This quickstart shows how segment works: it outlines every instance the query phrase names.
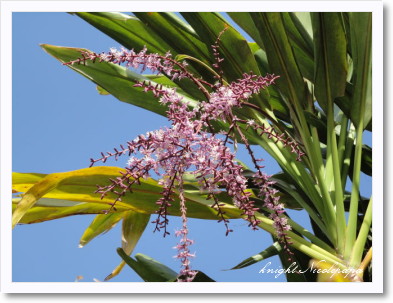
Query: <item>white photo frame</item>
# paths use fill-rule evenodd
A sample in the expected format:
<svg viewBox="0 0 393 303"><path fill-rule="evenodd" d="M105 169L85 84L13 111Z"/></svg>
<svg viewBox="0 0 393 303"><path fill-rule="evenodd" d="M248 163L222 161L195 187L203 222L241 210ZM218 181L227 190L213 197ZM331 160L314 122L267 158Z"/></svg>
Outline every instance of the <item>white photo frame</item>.
<svg viewBox="0 0 393 303"><path fill-rule="evenodd" d="M383 287L383 101L383 11L382 2L375 1L226 1L223 9L223 1L209 1L209 6L200 1L61 1L1 1L1 169L1 230L1 291L5 293L279 293L383 293ZM374 204L373 221L373 282L367 283L286 283L284 288L281 282L229 282L207 283L137 283L133 282L103 283L27 282L12 282L12 248L11 211L11 192L7 189L11 188L12 154L12 12L53 12L82 11L129 11L131 4L134 11L146 11L147 2L149 8L155 11L199 11L203 10L214 11L283 11L361 11L373 12L373 116L379 119L373 119L373 173L372 187Z"/></svg>

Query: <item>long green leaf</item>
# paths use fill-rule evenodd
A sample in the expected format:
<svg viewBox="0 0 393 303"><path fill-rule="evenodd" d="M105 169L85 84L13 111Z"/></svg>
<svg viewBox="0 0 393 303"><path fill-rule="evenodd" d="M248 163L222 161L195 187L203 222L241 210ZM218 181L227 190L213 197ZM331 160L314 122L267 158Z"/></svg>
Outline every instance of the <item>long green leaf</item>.
<svg viewBox="0 0 393 303"><path fill-rule="evenodd" d="M365 249L365 245L369 234L372 222L372 198L370 198L369 204L367 208L367 210L364 216L362 224L360 228L358 236L353 247L350 263L353 267L359 266L360 263Z"/></svg>
<svg viewBox="0 0 393 303"><path fill-rule="evenodd" d="M300 104L306 102L304 90L304 81L297 63L285 29L281 14L279 13L264 13L252 12L251 16L262 37L270 68L273 73L281 76L277 81L277 85L282 93L284 94L290 103L296 103Z"/></svg>
<svg viewBox="0 0 393 303"><path fill-rule="evenodd" d="M294 250L290 260L288 257L288 253L284 251L279 252L279 257L285 271L287 282L311 282L312 273L307 272L308 264L310 257L298 251ZM299 270L301 272L295 272ZM308 276L309 279L305 278Z"/></svg>
<svg viewBox="0 0 393 303"><path fill-rule="evenodd" d="M205 43L207 45L213 45L220 33L227 27L227 29L220 39L219 50L224 59L222 65L225 75L229 78L226 80L233 81L242 77L243 72L254 72L255 74L259 74L259 70L248 44L244 37L242 37L219 13L206 13L182 13L182 15L190 24Z"/></svg>
<svg viewBox="0 0 393 303"><path fill-rule="evenodd" d="M94 63L87 61L86 64L66 65L70 68L84 76L121 101L140 107L161 115L166 116L166 107L159 103L157 98L153 94L144 92L142 88L134 87L135 83L141 81L149 81L153 84L162 84L170 88L176 88L177 93L183 97L182 100L192 107L196 106L198 102L186 93L173 82L166 78L161 76L147 75L140 75L131 71L124 67L115 64L104 62L98 63ZM61 62L69 62L80 57L81 51L88 51L85 49L64 47L49 45L41 45L44 50ZM244 106L243 108L235 111L236 115L240 118L247 119L250 110ZM229 128L229 124L221 122L211 123L217 130ZM243 132L251 142L256 143L252 138L253 130L249 129ZM192 92L196 89L193 88L188 91Z"/></svg>
<svg viewBox="0 0 393 303"><path fill-rule="evenodd" d="M70 201L59 199L40 198L33 207L28 210L19 222L19 224L27 224L38 223L62 218L74 215L90 215L101 214L108 210L108 205L100 203L88 203L82 202ZM22 199L18 198L19 199L13 199L12 208L14 212L17 207L18 202ZM117 211L125 211L129 209L122 207L117 207ZM53 204L56 206L50 206L50 204ZM74 206L69 205L72 203ZM44 201L44 207L42 205ZM56 201L55 203L52 201Z"/></svg>
<svg viewBox="0 0 393 303"><path fill-rule="evenodd" d="M333 103L334 99L338 97L344 96L345 92L347 73L348 68L347 63L347 49L345 33L340 13L312 13L312 18L314 34L315 77L314 83L315 87L315 94L318 102L326 113L329 102Z"/></svg>
<svg viewBox="0 0 393 303"><path fill-rule="evenodd" d="M157 261L145 255L139 253L135 255L135 260L127 255L121 248L118 248L117 251L121 258L146 282L178 282L178 274L168 267ZM198 271L194 278L192 282L217 282L211 278L204 273L200 271Z"/></svg>
<svg viewBox="0 0 393 303"><path fill-rule="evenodd" d="M79 73L101 87L121 101L138 106L159 114L165 116L166 108L159 103L154 95L143 92L143 88L134 87L135 83L140 81L149 80L149 79L126 68L115 64L105 62L95 63L88 61L84 64L66 65L70 68ZM64 47L63 47L44 44L40 46L48 53L63 63L71 61L81 57L81 51L89 51L85 49ZM195 105L196 101L187 97L181 89L178 89L177 92L182 95L185 102L190 102L191 105ZM175 83L173 87L177 87ZM151 81L154 86L154 81Z"/></svg>
<svg viewBox="0 0 393 303"><path fill-rule="evenodd" d="M107 232L111 229L124 217L124 213L113 213L111 214L98 214L84 232L79 242L79 247L81 248L91 241L91 240L100 235Z"/></svg>
<svg viewBox="0 0 393 303"><path fill-rule="evenodd" d="M264 46L260 33L255 24L249 12L228 12L228 14L246 33L263 49L265 49Z"/></svg>
<svg viewBox="0 0 393 303"><path fill-rule="evenodd" d="M150 215L145 214L132 211L129 211L124 218L122 224L122 250L129 256L133 251L144 231L150 219ZM107 281L111 279L120 273L124 266L126 264L124 260L104 279Z"/></svg>
<svg viewBox="0 0 393 303"><path fill-rule="evenodd" d="M135 51L140 51L144 46L148 47L149 51L164 54L168 51L172 51L174 50L170 44L160 35L156 33L148 27L142 21L135 17L123 13L113 12L78 12L74 14L81 18L107 35L117 41L123 46L129 49L135 49Z"/></svg>
<svg viewBox="0 0 393 303"><path fill-rule="evenodd" d="M244 260L232 268L231 269L231 270L244 268L259 262L267 259L278 254L282 249L281 245L277 242L276 242L264 250L259 253Z"/></svg>
<svg viewBox="0 0 393 303"><path fill-rule="evenodd" d="M113 202L117 196L111 193L101 199L100 195L94 193L96 189L96 185L108 185L110 178L114 179L120 175L120 172L126 172L122 169L117 167L96 166L98 167L87 168L69 172L45 175L37 183L37 175L33 173L31 182L27 179L29 174L22 174L14 173L13 189L18 192L26 192L16 208L14 212L15 222L19 222L20 219L41 197L82 202L86 203L80 207L87 213L101 213L105 210L109 210ZM154 214L157 209L156 201L161 197L162 188L154 179L141 180L141 184L133 187L133 192L124 196L121 201L116 202L116 210L112 208L112 211L119 212L130 210L147 214ZM206 199L206 195L186 192L185 196L188 204L188 215L191 217L216 220L217 219L216 211L210 207L213 202ZM242 212L236 207L230 204L224 203L223 209L229 218L240 218ZM169 210L169 215L180 216L179 200L175 199L173 205ZM93 208L95 212L89 211L89 207ZM68 211L66 215L71 215Z"/></svg>
<svg viewBox="0 0 393 303"><path fill-rule="evenodd" d="M314 73L313 42L310 36L299 19L295 13L282 13L284 25L295 57L302 75L307 79L312 80Z"/></svg>
<svg viewBox="0 0 393 303"><path fill-rule="evenodd" d="M352 253L351 249L355 243L357 231L358 211L360 187L360 178L362 154L362 149L363 131L369 120L368 115L371 117L371 86L371 63L372 23L372 13L351 13L349 22L351 26L351 38L354 66L354 77L355 87L353 99L353 115L351 118L356 126L356 138L355 155L353 168L352 187L352 191L347 229L347 238L344 257L348 259Z"/></svg>
<svg viewBox="0 0 393 303"><path fill-rule="evenodd" d="M288 108L278 90L276 86L273 85L266 88L269 93L269 102L276 116L281 119L287 122L290 122L290 117ZM269 66L267 59L266 54L259 46L254 43L249 43L251 49L254 55L255 59L262 74L272 73Z"/></svg>
<svg viewBox="0 0 393 303"><path fill-rule="evenodd" d="M146 282L166 282L174 279L177 277L177 273L168 267L157 261L143 254L139 254L135 255L135 260L126 254L123 249L119 248L118 247L117 251L119 255L139 276Z"/></svg>
<svg viewBox="0 0 393 303"><path fill-rule="evenodd" d="M115 40L119 42L127 48L140 51L145 45L150 53L158 53L162 55L169 51L175 56L180 53L187 53L194 49L193 55L197 56L202 54L208 57L209 53L207 48L203 43L198 40L196 35L190 35L189 32L185 31L186 25L179 27L179 20L175 19L171 13L146 13L146 18L140 20L134 16L121 13L103 12L97 12L91 13L87 12L75 13L75 14ZM194 86L187 80L178 81L179 86L189 93L189 88ZM169 31L165 32L164 27L168 25L168 20L174 22L178 26ZM190 70L198 76L201 68L191 63ZM198 99L203 98L203 94L197 90L192 90L194 97ZM187 36L187 43L180 43L183 41L178 37L180 32L183 36ZM156 15L165 14L166 19L161 18L157 21ZM175 44L171 41L169 37L173 37L177 43ZM156 28L150 25L156 20ZM158 28L164 31L164 33L156 30ZM145 20L152 20L150 23ZM206 80L211 80L211 78L206 78ZM196 52L197 49L202 51Z"/></svg>
<svg viewBox="0 0 393 303"><path fill-rule="evenodd" d="M349 19L351 34L351 42L353 57L353 63L354 69L353 82L354 86L351 113L351 120L357 128L361 123L363 128L367 127L371 120L372 114L372 80L372 47L372 13L362 13L358 12L349 14Z"/></svg>
<svg viewBox="0 0 393 303"><path fill-rule="evenodd" d="M300 135L299 141L304 145L305 151L309 160L306 166L315 175L318 170L315 164L318 156L316 148L314 142L311 138L311 134L308 123L305 117L304 110L310 106L309 100L306 94L306 86L302 75L296 60L286 32L282 18L282 14L278 13L265 13L253 12L251 15L255 24L260 31L266 50L267 57L270 67L274 73L282 76L277 81L277 85L282 95L286 98L288 106L291 110L292 125ZM324 219L329 220L327 226L335 227L335 219L334 206L327 190L323 190L322 195L326 203L317 200L321 200L320 194L317 196L313 194L311 201L315 203ZM314 181L309 180L306 184L307 188L306 193L313 193ZM300 184L303 180L294 179ZM333 230L330 230L331 236L334 237ZM319 182L322 179L319 172Z"/></svg>
<svg viewBox="0 0 393 303"><path fill-rule="evenodd" d="M203 43L195 31L186 23L173 13L163 12L162 13L156 12L135 12L134 14L149 28L165 39L166 42L179 54L186 54L199 59L207 63L212 62L213 58L210 46Z"/></svg>
<svg viewBox="0 0 393 303"><path fill-rule="evenodd" d="M334 99L343 96L345 93L347 74L347 53L346 40L341 13L312 13L312 18L314 34L315 73L315 78L314 82L315 92L318 102L325 112L327 116L327 148L325 180L322 186L326 186L332 193L336 207L338 244L337 249L341 252L344 250L346 233L342 231L346 230L346 223L341 180L341 166L339 162L338 150L336 136L334 114Z"/></svg>
<svg viewBox="0 0 393 303"><path fill-rule="evenodd" d="M286 31L295 56L303 75L312 81L313 71L313 46L311 37L295 13L283 13L283 20ZM251 36L258 45L265 51L265 48L261 33L256 26L252 17L251 18L251 13L245 12L229 12L228 15Z"/></svg>

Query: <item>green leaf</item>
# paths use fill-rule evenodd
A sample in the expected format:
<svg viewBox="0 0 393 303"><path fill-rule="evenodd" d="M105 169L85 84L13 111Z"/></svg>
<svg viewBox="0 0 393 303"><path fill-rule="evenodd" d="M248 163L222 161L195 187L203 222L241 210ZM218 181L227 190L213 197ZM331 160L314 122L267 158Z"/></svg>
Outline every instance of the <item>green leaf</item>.
<svg viewBox="0 0 393 303"><path fill-rule="evenodd" d="M213 45L221 32L226 28L228 29L221 35L219 46L219 51L220 55L224 60L221 64L227 83L242 78L243 74L252 72L257 75L261 74L249 45L245 38L232 27L220 14L203 12L199 13L193 12L191 13L182 13L182 16L186 19L206 45ZM267 90L262 90L259 95L254 97L256 103L260 105L264 109L270 109L269 96Z"/></svg>
<svg viewBox="0 0 393 303"><path fill-rule="evenodd" d="M15 226L21 219L27 211L29 209L35 204L37 200L41 198L46 192L52 190L57 186L60 181L58 177L54 174L51 178L44 178L40 182L41 186L34 186L29 189L24 195L13 212L12 217L12 227L14 228Z"/></svg>
<svg viewBox="0 0 393 303"><path fill-rule="evenodd" d="M94 203L90 203L70 201L59 199L54 199L42 198L37 201L35 205L27 211L18 224L27 224L38 223L56 219L58 219L73 215L82 215L101 214L109 209L108 205L104 204ZM19 198L17 199L13 199L12 207L14 211L17 207L18 203L21 199ZM124 209L120 207L117 211L123 211ZM70 206L70 202L74 204L74 206ZM56 206L51 206L50 204L54 204ZM41 204L46 204L42 207ZM53 203L54 200L57 203ZM61 204L65 204L62 207Z"/></svg>
<svg viewBox="0 0 393 303"><path fill-rule="evenodd" d="M319 138L321 143L327 144L327 140L326 133L327 133L326 116L321 113L318 114L318 116L310 112L306 111L304 113L306 117L308 122L313 126L317 128ZM372 174L372 148L366 145L362 145L362 156L361 171L370 177ZM354 160L354 148L351 155L350 168L349 175L352 176L352 172ZM327 150L323 149L322 154L325 159L326 157L326 151ZM337 131L337 136L339 134ZM338 142L338 136L337 137Z"/></svg>
<svg viewBox="0 0 393 303"><path fill-rule="evenodd" d="M288 108L281 96L280 93L275 85L265 88L269 93L269 102L274 112L277 117L284 120L288 122L290 121ZM268 64L266 53L260 48L255 46L256 44L249 43L254 55L255 59L262 74L272 73Z"/></svg>
<svg viewBox="0 0 393 303"><path fill-rule="evenodd" d="M311 80L313 79L313 46L311 37L295 13L282 13L285 29L287 34L295 56L303 75L307 78ZM261 33L256 26L252 17L251 18L251 13L245 12L229 12L228 15L251 36L258 45L264 50L266 50L264 44Z"/></svg>
<svg viewBox="0 0 393 303"><path fill-rule="evenodd" d="M147 46L150 52L156 52L163 54L173 49L161 35L157 34L143 23L142 21L135 17L123 13L113 12L77 12L76 15L84 20L118 42L125 47L129 49L133 49L136 51L140 51L143 47Z"/></svg>
<svg viewBox="0 0 393 303"><path fill-rule="evenodd" d="M154 259L145 255L139 253L135 255L135 259L130 257L120 248L118 248L117 251L120 256L124 261L128 265L146 282L177 282L178 278L178 274L170 268L166 266ZM211 278L204 273L200 271L198 271L194 278L192 282L217 282Z"/></svg>
<svg viewBox="0 0 393 303"><path fill-rule="evenodd" d="M64 173L57 173L46 175L41 175L41 179L37 180L37 174L26 174L14 173L13 190L20 192L26 192L14 211L14 223L16 224L23 216L41 197L48 198L81 202L85 202L74 206L66 207L61 207L60 212L52 213L41 208L39 210L40 215L47 214L52 219L67 215L72 215L71 210L75 210L75 214L86 213L102 214L102 212L110 209L113 202L117 197L115 193L110 193L101 199L100 195L95 193L97 184L102 185L108 185L110 178L114 179L120 176L120 172L125 172L125 170L117 167L98 166ZM133 186L133 192L124 196L121 201L116 202L116 206L113 212L122 212L131 210L146 214L154 214L157 209L156 201L161 197L162 188L154 179L141 180L141 184ZM207 196L186 191L185 195L188 206L188 217L217 220L216 212L211 206L213 202L209 200L206 200ZM240 218L242 212L236 206L223 202L223 208L228 218ZM178 197L176 196L172 206L169 210L169 215L181 216ZM45 217L37 218L37 213L30 219L45 221Z"/></svg>
<svg viewBox="0 0 393 303"><path fill-rule="evenodd" d="M274 242L273 244L264 250L257 254L244 260L232 268L231 269L231 270L244 268L259 262L267 259L278 254L282 249L281 245L277 242Z"/></svg>
<svg viewBox="0 0 393 303"><path fill-rule="evenodd" d="M196 100L189 98L187 94L173 82L160 76L146 75L140 75L131 71L124 67L114 64L105 62L97 63L93 63L88 61L84 64L66 65L70 68L81 74L121 101L135 105L164 116L168 107L161 105L152 93L145 93L142 88L134 87L134 83L146 80L151 82L152 85L159 84L163 84L177 89L177 93L183 97L183 101L188 103L192 108L198 104ZM79 58L82 51L89 51L85 49L62 47L50 45L41 45L42 48L61 62L65 63ZM246 118L249 114L250 110L245 107L234 112L240 118ZM228 129L229 125L225 123L216 122L211 124L219 131L221 129ZM249 130L244 134L253 142L250 136L251 131ZM194 87L187 90L192 93L197 89Z"/></svg>
<svg viewBox="0 0 393 303"><path fill-rule="evenodd" d="M326 116L321 112L317 114L317 115L311 112L307 111L304 112L304 113L307 120L310 125L315 127L317 129L319 141L322 143L326 144L327 142L327 125Z"/></svg>
<svg viewBox="0 0 393 303"><path fill-rule="evenodd" d="M99 94L102 95L110 95L110 93L101 87L97 85L96 88Z"/></svg>
<svg viewBox="0 0 393 303"><path fill-rule="evenodd" d="M313 42L310 36L307 31L302 24L295 13L291 12L292 13L282 13L285 29L292 47L294 55L299 66L302 75L307 79L312 80L314 75L314 67L313 46Z"/></svg>
<svg viewBox="0 0 393 303"><path fill-rule="evenodd" d="M220 39L219 47L220 54L224 59L222 66L225 75L227 75L229 81L234 81L242 77L243 72L254 72L255 74L259 74L259 70L248 44L244 37L239 33L218 13L203 13L182 13L182 15L190 24L205 44L210 46L215 43L219 35L226 27L228 28L222 35Z"/></svg>
<svg viewBox="0 0 393 303"><path fill-rule="evenodd" d="M150 215L148 215L141 213L130 211L123 220L122 229L122 248L127 254L131 254L135 247L138 241L150 220Z"/></svg>
<svg viewBox="0 0 393 303"><path fill-rule="evenodd" d="M122 248L118 248L117 251L119 255L124 261L128 265L146 282L166 282L174 279L177 277L177 273L168 267L157 261L145 255L141 254L135 254L135 260L127 255Z"/></svg>
<svg viewBox="0 0 393 303"><path fill-rule="evenodd" d="M93 63L87 60L86 64L66 65L70 68L81 74L101 87L121 101L132 104L164 116L166 116L167 107L159 103L157 98L151 93L144 92L142 88L134 87L134 84L139 81L150 81L152 85L158 84L162 84L169 87L174 87L179 95L183 97L183 101L188 103L192 107L196 106L198 102L187 95L181 88L177 87L175 83L164 77L151 75L140 75L131 71L124 67L114 64L105 62L97 63ZM89 51L85 49L63 47L48 45L41 45L43 49L63 63L72 61L81 56L81 51ZM212 123L213 126L219 129L228 129L228 123ZM247 107L236 111L236 114L243 119L247 112ZM250 136L251 130L245 132L246 136ZM188 91L194 91L195 87Z"/></svg>
<svg viewBox="0 0 393 303"><path fill-rule="evenodd" d="M362 145L361 165L361 171L365 174L369 176L372 176L372 148L366 145ZM352 150L351 161L349 169L349 174L352 179L352 177L354 166L354 162L355 152L356 151Z"/></svg>
<svg viewBox="0 0 393 303"><path fill-rule="evenodd" d="M79 244L80 249L93 239L98 236L107 232L111 229L124 217L124 213L112 213L108 214L98 214L93 220L86 230L84 232L81 238Z"/></svg>
<svg viewBox="0 0 393 303"><path fill-rule="evenodd" d="M231 18L234 21L261 47L259 48L265 49L264 46L263 41L260 35L260 33L255 25L250 13L246 12L228 12L228 14Z"/></svg>
<svg viewBox="0 0 393 303"><path fill-rule="evenodd" d="M122 227L122 249L125 254L130 255L133 251L144 231L150 219L150 215L148 215L132 211L128 211L126 215L123 220ZM123 261L104 279L107 281L111 279L120 273L126 263Z"/></svg>
<svg viewBox="0 0 393 303"><path fill-rule="evenodd" d="M353 90L353 96L351 104L351 113L350 117L355 126L358 127L361 123L364 130L370 122L372 115L372 47L372 13L365 13L358 12L354 13L349 13L349 19L351 35L351 41L354 71L353 78L354 89Z"/></svg>
<svg viewBox="0 0 393 303"><path fill-rule="evenodd" d="M136 73L124 67L114 64L105 62L95 63L88 61L84 64L66 65L70 68L84 76L121 101L141 107L164 116L166 111L166 107L161 105L153 94L144 92L142 88L134 87L135 83L146 80L149 81L149 78ZM42 43L41 47L48 53L63 63L69 62L81 57L81 52L86 52L86 49L55 46ZM183 96L184 102L190 102L191 105L195 105L196 101L186 96L181 89L177 89L177 93ZM153 85L156 83L150 80ZM178 87L172 82L174 87Z"/></svg>
<svg viewBox="0 0 393 303"><path fill-rule="evenodd" d="M196 39L196 35L190 35L188 31L184 30L187 26L179 27L179 21L170 13L147 13L144 19L140 20L134 16L120 13L104 12L96 12L94 13L83 12L79 13L74 13L127 48L139 51L144 47L148 49L149 53L158 53L162 55L170 51L175 57L179 52L184 53L187 51L195 50L192 53L199 57L202 53L206 57L209 53L205 45ZM189 80L185 79L182 81L177 81L179 86L186 91L189 92L188 88L193 86ZM198 99L203 98L203 94L199 91L193 89L194 97ZM170 32L173 36L177 32L176 43L170 43ZM196 70L194 69L195 65L191 64L190 68L192 72L198 75L198 65ZM172 30L173 31L165 32L164 27L172 26ZM182 39L178 36L186 36L186 42L181 43ZM165 15L165 18L157 18L157 16ZM202 51L196 52L195 49L199 49ZM150 25L154 23L156 27ZM175 23L173 25L167 22ZM143 14L141 12L138 16ZM146 20L150 20L148 23ZM188 40L189 44L186 43Z"/></svg>
<svg viewBox="0 0 393 303"><path fill-rule="evenodd" d="M306 103L305 92L305 86L303 78L297 63L287 34L284 25L281 13L267 13L251 12L251 16L255 24L259 31L263 41L270 69L273 73L281 77L275 82L279 89L284 95L290 103L304 104Z"/></svg>
<svg viewBox="0 0 393 303"><path fill-rule="evenodd" d="M283 269L287 271L286 273L287 282L308 282L313 281L310 276L314 274L308 271L308 262L310 259L308 256L298 251L294 250L294 255L291 256L292 260L289 260L287 252L281 251L279 254L280 259L283 266ZM302 272L298 273L295 271L299 270Z"/></svg>
<svg viewBox="0 0 393 303"><path fill-rule="evenodd" d="M346 38L340 13L328 13L312 13L312 18L314 34L314 46L315 66L315 94L318 102L326 114L328 105L333 103L334 99L338 97L344 96L345 92L347 73L348 68L347 63L347 51Z"/></svg>
<svg viewBox="0 0 393 303"><path fill-rule="evenodd" d="M304 28L308 35L311 39L312 40L313 29L312 28L312 23L310 15L310 12L297 12L293 13L289 13L292 15L296 15L297 19L298 19L302 26Z"/></svg>
<svg viewBox="0 0 393 303"><path fill-rule="evenodd" d="M135 12L134 14L149 28L162 37L165 37L165 41L174 49L177 54L186 54L190 56L195 57L206 63L212 62L213 58L210 47L201 41L197 33L186 23L173 13L167 12Z"/></svg>

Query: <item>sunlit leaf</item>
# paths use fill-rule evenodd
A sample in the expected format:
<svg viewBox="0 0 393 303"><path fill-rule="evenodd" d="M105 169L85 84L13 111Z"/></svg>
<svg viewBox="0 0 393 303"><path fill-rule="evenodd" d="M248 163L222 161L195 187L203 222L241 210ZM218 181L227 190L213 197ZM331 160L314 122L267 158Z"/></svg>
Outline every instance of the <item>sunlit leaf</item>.
<svg viewBox="0 0 393 303"><path fill-rule="evenodd" d="M85 231L82 236L79 243L79 248L84 246L97 236L107 232L111 229L124 217L124 213L113 213L109 214L98 214L91 223Z"/></svg>
<svg viewBox="0 0 393 303"><path fill-rule="evenodd" d="M57 208L47 206L52 209L50 211L40 208L32 211L47 215L53 218L74 214L69 209L75 210L75 214L86 213L92 213L99 214L110 209L113 202L117 197L114 193L110 193L101 199L100 195L95 193L96 185L105 185L109 184L109 178L115 178L119 176L123 169L116 167L97 166L97 167L88 168L69 172L44 175L40 175L41 179L37 180L37 174L28 174L14 173L14 181L13 188L19 192L26 192L14 211L15 224L22 218L24 214L42 198L48 198L79 202L79 204L69 208L65 207L60 208L54 213L50 212ZM146 214L154 214L157 209L156 201L160 198L162 190L161 186L154 179L141 180L141 184L133 187L133 192L126 195L116 203L116 207L111 211L120 212L131 210ZM216 212L211 206L213 202L210 200L206 200L206 196L191 192L191 193L186 192L185 195L188 205L188 216L196 218L211 219L215 220L218 219ZM242 212L236 207L230 204L223 202L223 209L229 218L240 218ZM179 201L176 197L172 207L169 210L169 215L180 216ZM30 218L40 221L46 221L45 217L37 218L37 214Z"/></svg>
<svg viewBox="0 0 393 303"><path fill-rule="evenodd" d="M177 273L168 267L157 261L145 255L141 254L136 254L134 259L130 257L120 248L118 248L117 251L121 258L146 282L166 282L173 279L177 278Z"/></svg>
<svg viewBox="0 0 393 303"><path fill-rule="evenodd" d="M148 215L132 211L129 211L124 218L122 224L122 249L125 254L130 255L133 251L144 231L150 219L150 215ZM124 266L126 264L124 260L104 279L107 281L111 279L120 273Z"/></svg>
<svg viewBox="0 0 393 303"><path fill-rule="evenodd" d="M267 259L278 254L282 249L281 245L277 242L276 242L264 250L259 253L244 260L232 268L230 269L240 269L254 264Z"/></svg>
<svg viewBox="0 0 393 303"><path fill-rule="evenodd" d="M88 61L84 64L67 65L67 66L92 81L106 91L121 101L141 107L164 116L167 108L161 105L153 94L144 92L142 88L134 87L135 83L143 81L150 81L154 85L154 81L142 75L136 73L122 66L107 62L95 63ZM80 57L82 52L89 51L85 49L55 46L42 43L41 47L51 55L63 63L69 62ZM177 90L178 94L183 95L183 100L195 105L196 101L190 98L185 94L182 94L182 90L180 88ZM177 87L173 82L173 87Z"/></svg>

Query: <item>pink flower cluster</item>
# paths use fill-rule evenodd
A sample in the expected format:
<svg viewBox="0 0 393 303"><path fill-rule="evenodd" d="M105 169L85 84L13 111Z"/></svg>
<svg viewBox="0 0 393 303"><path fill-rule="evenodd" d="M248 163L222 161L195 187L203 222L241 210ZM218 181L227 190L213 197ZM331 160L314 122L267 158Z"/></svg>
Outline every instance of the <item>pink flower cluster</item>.
<svg viewBox="0 0 393 303"><path fill-rule="evenodd" d="M65 65L74 64L84 64L88 61L97 62L111 62L115 64L120 64L124 63L127 67L136 69L141 68L141 73L148 69L153 72L159 73L163 73L169 76L173 79L177 78L181 79L188 75L185 69L188 63L184 63L175 62L171 57L170 51L164 56L156 54L148 54L146 48L143 48L140 52L136 52L133 50L128 50L124 49L120 50L113 48L107 53L81 52L82 57L70 62L64 63ZM180 69L175 69L176 65Z"/></svg>
<svg viewBox="0 0 393 303"><path fill-rule="evenodd" d="M288 219L282 215L285 211L283 204L279 202L279 196L277 195L278 191L272 187L274 185L274 181L271 180L269 176L259 170L253 175L253 180L255 184L259 187L259 196L264 199L264 207L271 211L270 217L273 221L273 226L276 231L277 237L282 244L284 249L287 253L288 257L288 261L292 261L292 257L293 253L290 249L291 242L289 236L288 238L287 231L291 231L291 227L288 223Z"/></svg>
<svg viewBox="0 0 393 303"><path fill-rule="evenodd" d="M148 178L152 172L160 176L159 183L163 186L162 196L157 202L157 218L153 221L156 230L164 229L164 236L170 233L167 230L169 210L178 195L183 225L176 235L182 238L176 247L178 251L177 258L182 261L181 281L191 281L197 272L191 270L189 258L194 256L188 247L194 242L188 237L186 200L184 196L183 175L187 172L195 175L201 189L205 190L214 201L213 205L227 229L227 234L231 231L228 227L226 216L216 195L224 188L233 199L234 204L240 209L252 228L257 229L259 222L254 215L259 209L250 198L251 193L247 189L247 180L243 173L242 166L237 163L234 152L226 146L231 132L237 132L243 140L257 169L253 178L259 189L259 194L265 201L264 206L271 211L271 218L277 231L277 236L286 245L291 244L285 232L291 229L283 215L284 209L268 176L262 173L249 144L238 124L242 123L255 129L260 129L253 120L245 121L237 118L232 112L233 108L243 106L245 100L273 83L277 77L270 75L264 77L251 74L244 74L243 78L228 85L219 84L210 85L192 75L186 68L187 64L178 62L172 59L169 52L164 56L156 54L148 54L145 48L139 52L124 50L118 51L113 49L109 52L100 54L84 52L81 58L64 64L83 64L87 61L111 62L142 70L149 70L179 79L186 77L192 80L205 95L206 99L193 108L187 104L175 90L145 82L135 84L148 92L152 92L167 109L167 117L171 123L170 127L157 130L139 136L113 152L103 153L101 159L91 159L91 166L98 161L105 162L109 157L130 156L125 173L112 181L110 185L99 187L97 191L103 196L112 191L119 197L113 202L111 210L117 202L144 178ZM211 122L216 120L229 122L230 126L225 139L217 135L211 126ZM272 130L263 127L263 134L275 134ZM289 139L275 136L275 138L287 144ZM218 65L220 58L216 54Z"/></svg>

